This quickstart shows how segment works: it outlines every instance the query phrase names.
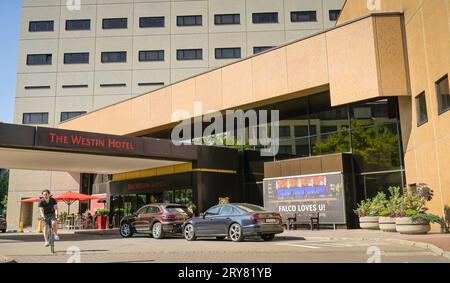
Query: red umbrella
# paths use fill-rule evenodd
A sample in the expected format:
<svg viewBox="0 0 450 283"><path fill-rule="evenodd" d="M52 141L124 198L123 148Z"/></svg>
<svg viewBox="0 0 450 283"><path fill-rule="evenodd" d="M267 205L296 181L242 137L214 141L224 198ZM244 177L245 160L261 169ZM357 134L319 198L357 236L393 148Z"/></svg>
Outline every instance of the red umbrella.
<svg viewBox="0 0 450 283"><path fill-rule="evenodd" d="M21 202L27 202L25 203L35 202L39 202L41 199L41 197L32 197L34 198L29 198L21 200Z"/></svg>
<svg viewBox="0 0 450 283"><path fill-rule="evenodd" d="M61 201L65 202L68 206L68 215L70 212L70 206L73 202L78 201L84 201L92 199L97 199L97 197L94 197L89 195L73 192L70 191L56 196L54 197L56 201Z"/></svg>

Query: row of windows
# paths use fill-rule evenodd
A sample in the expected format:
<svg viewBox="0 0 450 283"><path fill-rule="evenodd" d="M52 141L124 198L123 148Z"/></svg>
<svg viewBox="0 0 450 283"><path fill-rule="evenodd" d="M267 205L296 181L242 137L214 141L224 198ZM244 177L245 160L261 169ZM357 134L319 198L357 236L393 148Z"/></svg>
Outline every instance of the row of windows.
<svg viewBox="0 0 450 283"><path fill-rule="evenodd" d="M449 110L450 108L450 88L449 84L448 75L446 75L435 83L436 89L437 98L438 106L438 113L439 115ZM417 125L418 127L428 122L428 118L427 107L425 92L421 92L415 99L416 103Z"/></svg>
<svg viewBox="0 0 450 283"><path fill-rule="evenodd" d="M38 86L25 86L24 89L27 90L36 90L51 89L51 85L40 85ZM75 84L73 85L62 85L62 88L65 89L86 88L90 86L86 84ZM142 83L138 83L138 86L165 86L164 82L140 82ZM100 87L125 87L128 85L125 83L116 83L112 84L100 84Z"/></svg>
<svg viewBox="0 0 450 283"><path fill-rule="evenodd" d="M41 113L24 113L23 116L23 124L48 124L49 113L47 112L43 112ZM77 111L73 112L61 112L60 120L61 122L77 117L86 113L88 113L85 111Z"/></svg>
<svg viewBox="0 0 450 283"><path fill-rule="evenodd" d="M115 52L101 52L101 63L122 63L127 61L127 51L117 51ZM139 62L160 61L164 61L165 57L165 50L145 50L143 51L139 51ZM241 58L241 47L234 47L232 48L215 48L215 59L226 59ZM177 49L177 60L203 60L203 49ZM64 64L89 64L89 52L83 52L81 53L64 53ZM52 54L29 54L27 57L27 65L52 65ZM272 48L275 46L262 46L253 48L253 53L256 54Z"/></svg>
<svg viewBox="0 0 450 283"><path fill-rule="evenodd" d="M317 11L292 11L290 15L291 17L291 22L317 22ZM128 18L108 18L106 19L102 19L102 29L124 29L128 28ZM165 16L159 16L157 17L139 17L139 28L161 27L165 27ZM252 22L255 24L270 23L278 23L278 12L270 12L266 13L252 13ZM54 31L54 21L49 20L47 21L29 21L29 32L49 32ZM218 14L214 16L214 25L227 25L240 24L240 14ZM80 30L90 30L91 26L91 19L78 19L76 20L67 20L66 22L65 29L69 31ZM186 16L177 16L177 26L202 26L202 15L188 15ZM329 10L329 21L335 21L339 18L340 10Z"/></svg>

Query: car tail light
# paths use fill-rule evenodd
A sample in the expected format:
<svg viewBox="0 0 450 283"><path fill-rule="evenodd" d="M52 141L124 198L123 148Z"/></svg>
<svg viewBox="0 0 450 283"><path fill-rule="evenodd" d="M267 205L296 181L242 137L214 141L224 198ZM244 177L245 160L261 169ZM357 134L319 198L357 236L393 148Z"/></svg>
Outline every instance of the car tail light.
<svg viewBox="0 0 450 283"><path fill-rule="evenodd" d="M176 215L163 215L162 218L163 220L170 221L175 221L176 219Z"/></svg>
<svg viewBox="0 0 450 283"><path fill-rule="evenodd" d="M262 215L258 214L253 214L255 215L251 215L250 218L251 220L255 221L259 221L264 220L264 217Z"/></svg>

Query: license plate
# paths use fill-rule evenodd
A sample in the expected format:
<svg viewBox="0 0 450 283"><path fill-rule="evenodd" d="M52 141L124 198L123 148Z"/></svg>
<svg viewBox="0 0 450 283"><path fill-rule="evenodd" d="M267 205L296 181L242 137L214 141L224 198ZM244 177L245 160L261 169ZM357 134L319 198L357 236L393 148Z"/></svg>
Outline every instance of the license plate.
<svg viewBox="0 0 450 283"><path fill-rule="evenodd" d="M265 223L278 223L278 220L276 219L265 219Z"/></svg>

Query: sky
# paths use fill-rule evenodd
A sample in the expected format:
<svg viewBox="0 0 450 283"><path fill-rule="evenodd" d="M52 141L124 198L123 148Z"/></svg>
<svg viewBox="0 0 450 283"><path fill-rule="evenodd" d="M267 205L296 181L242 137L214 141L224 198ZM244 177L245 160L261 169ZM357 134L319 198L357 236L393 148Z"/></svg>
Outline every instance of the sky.
<svg viewBox="0 0 450 283"><path fill-rule="evenodd" d="M1 2L0 15L0 19L2 19L2 25L0 25L0 74L0 122L12 123L13 118L15 91L16 93L16 77L18 56L18 52L20 28L21 4L21 0L5 0Z"/></svg>

